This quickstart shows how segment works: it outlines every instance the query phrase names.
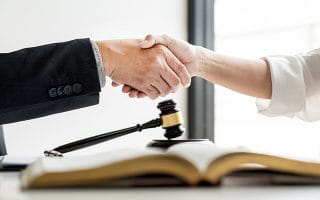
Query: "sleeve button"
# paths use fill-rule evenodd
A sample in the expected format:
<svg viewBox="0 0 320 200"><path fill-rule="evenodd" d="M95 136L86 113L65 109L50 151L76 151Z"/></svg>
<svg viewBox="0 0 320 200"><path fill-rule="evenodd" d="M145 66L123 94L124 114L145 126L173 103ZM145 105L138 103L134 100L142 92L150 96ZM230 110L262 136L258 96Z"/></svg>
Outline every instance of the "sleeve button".
<svg viewBox="0 0 320 200"><path fill-rule="evenodd" d="M64 94L64 90L63 92L64 87L63 86L59 86L57 90L58 97L59 96L63 96Z"/></svg>
<svg viewBox="0 0 320 200"><path fill-rule="evenodd" d="M83 88L81 84L80 83L77 83L73 84L73 92L77 94L82 92Z"/></svg>
<svg viewBox="0 0 320 200"><path fill-rule="evenodd" d="M72 91L73 89L71 85L66 85L63 90L64 94L68 96L72 94Z"/></svg>
<svg viewBox="0 0 320 200"><path fill-rule="evenodd" d="M51 98L55 98L57 95L57 89L55 88L50 88L49 91L49 95Z"/></svg>

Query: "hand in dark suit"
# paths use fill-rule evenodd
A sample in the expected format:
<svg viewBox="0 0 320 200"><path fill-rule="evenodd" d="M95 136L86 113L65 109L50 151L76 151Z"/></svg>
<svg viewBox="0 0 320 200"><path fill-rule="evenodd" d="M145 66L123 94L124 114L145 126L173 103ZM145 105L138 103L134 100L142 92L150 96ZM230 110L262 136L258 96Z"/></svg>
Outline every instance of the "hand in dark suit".
<svg viewBox="0 0 320 200"><path fill-rule="evenodd" d="M101 89L99 75L96 61L91 41L88 39L80 39L62 43L59 43L24 49L9 53L0 53L0 125L19 121L26 120L88 106L98 104L99 100L99 93ZM5 153L3 134L1 127L0 134L0 155Z"/></svg>
<svg viewBox="0 0 320 200"><path fill-rule="evenodd" d="M80 39L67 42L52 44L36 47L23 49L15 52L0 54L0 124L3 124L25 120L74 109L96 104L99 102L100 85L96 61L93 51L91 43L89 39Z"/></svg>

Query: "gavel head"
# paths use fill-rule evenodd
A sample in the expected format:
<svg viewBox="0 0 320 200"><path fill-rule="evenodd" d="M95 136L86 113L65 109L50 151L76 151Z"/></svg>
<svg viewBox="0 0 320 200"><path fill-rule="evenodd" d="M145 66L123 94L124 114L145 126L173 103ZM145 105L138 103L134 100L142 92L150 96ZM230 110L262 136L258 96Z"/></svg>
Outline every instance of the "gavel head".
<svg viewBox="0 0 320 200"><path fill-rule="evenodd" d="M172 100L167 100L159 103L157 107L161 111L160 116L160 118L162 122L162 128L166 130L164 135L167 139L171 140L170 139L178 137L182 135L184 131L183 130L180 126L182 125L183 121L181 114L177 109L176 111L176 103Z"/></svg>

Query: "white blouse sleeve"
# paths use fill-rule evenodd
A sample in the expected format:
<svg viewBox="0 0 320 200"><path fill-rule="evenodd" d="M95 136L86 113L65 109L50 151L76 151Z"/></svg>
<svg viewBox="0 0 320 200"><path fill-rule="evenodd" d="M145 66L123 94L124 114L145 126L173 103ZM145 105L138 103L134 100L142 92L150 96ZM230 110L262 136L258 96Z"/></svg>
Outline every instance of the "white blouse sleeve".
<svg viewBox="0 0 320 200"><path fill-rule="evenodd" d="M308 121L313 121L320 120L320 48L304 54L292 56L271 56L263 58L267 61L271 72L272 88L272 95L271 100L257 99L256 102L258 112L267 116L279 116L298 117L303 120Z"/></svg>

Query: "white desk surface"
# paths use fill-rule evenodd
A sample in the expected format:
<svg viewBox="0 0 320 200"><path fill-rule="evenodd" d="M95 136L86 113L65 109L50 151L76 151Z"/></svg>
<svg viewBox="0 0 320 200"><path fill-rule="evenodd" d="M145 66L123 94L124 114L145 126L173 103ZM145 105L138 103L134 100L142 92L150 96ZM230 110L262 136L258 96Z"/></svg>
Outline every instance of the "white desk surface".
<svg viewBox="0 0 320 200"><path fill-rule="evenodd" d="M277 199L286 200L309 200L313 199L318 200L320 199L320 185L316 186L274 186L262 185L258 186L238 185L227 185L215 187L182 187L160 188L117 188L115 189L107 188L70 189L51 189L29 190L21 190L19 184L19 174L15 172L0 172L0 200L45 200L93 200L97 199L112 200L122 199L129 200L170 200L168 199L177 200L181 199L186 200L210 199L211 200L229 200L233 199L240 200L273 200Z"/></svg>

